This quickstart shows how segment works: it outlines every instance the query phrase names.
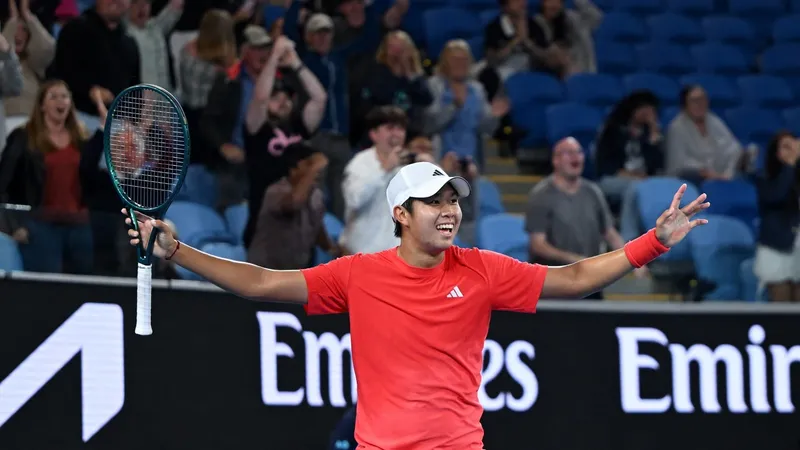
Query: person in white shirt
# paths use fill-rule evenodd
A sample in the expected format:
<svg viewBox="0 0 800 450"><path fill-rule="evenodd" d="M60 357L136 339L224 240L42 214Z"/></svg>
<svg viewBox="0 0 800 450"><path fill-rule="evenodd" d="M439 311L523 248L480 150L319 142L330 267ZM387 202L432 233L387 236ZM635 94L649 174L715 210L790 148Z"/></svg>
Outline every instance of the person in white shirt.
<svg viewBox="0 0 800 450"><path fill-rule="evenodd" d="M345 168L342 186L345 203L345 227L340 238L340 246L349 253L371 253L387 250L400 244L399 236L393 232L395 224L391 217L385 213L385 202L384 193L389 182L402 165L408 164L410 155L404 147L408 118L400 108L392 106L381 106L372 110L366 117L366 124L373 147L361 151L354 156Z"/></svg>

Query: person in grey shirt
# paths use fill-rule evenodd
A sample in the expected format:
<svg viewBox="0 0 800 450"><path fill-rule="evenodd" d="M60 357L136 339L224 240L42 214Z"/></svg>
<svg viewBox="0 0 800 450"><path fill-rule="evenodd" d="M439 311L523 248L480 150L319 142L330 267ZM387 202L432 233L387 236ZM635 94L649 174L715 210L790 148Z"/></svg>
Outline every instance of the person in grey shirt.
<svg viewBox="0 0 800 450"><path fill-rule="evenodd" d="M605 251L604 246L612 247L608 251L623 248L624 242L614 225L610 210L600 189L596 184L581 177L584 167L584 153L579 143L573 138L569 137L558 142L554 148L552 156L553 174L532 188L526 212L526 230L530 235L530 248L531 262L554 266L571 264L585 258L598 255ZM602 299L602 293L597 293L587 298Z"/></svg>
<svg viewBox="0 0 800 450"><path fill-rule="evenodd" d="M4 98L17 96L21 94L23 87L23 77L21 64L12 46L1 33L0 35L0 97ZM2 155L2 151L5 147L6 143L5 110L0 103L0 156Z"/></svg>

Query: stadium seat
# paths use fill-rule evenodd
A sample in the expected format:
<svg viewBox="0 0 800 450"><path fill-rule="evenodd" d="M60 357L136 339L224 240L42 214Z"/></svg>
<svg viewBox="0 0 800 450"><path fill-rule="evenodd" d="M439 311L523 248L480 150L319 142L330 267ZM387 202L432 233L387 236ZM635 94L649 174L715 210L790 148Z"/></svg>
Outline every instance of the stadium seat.
<svg viewBox="0 0 800 450"><path fill-rule="evenodd" d="M653 72L673 76L678 76L694 72L696 69L686 48L682 45L660 42L651 42L637 46L637 56L641 70L647 72Z"/></svg>
<svg viewBox="0 0 800 450"><path fill-rule="evenodd" d="M663 7L661 0L613 0L612 4L615 11L621 11L644 16L655 14L661 11Z"/></svg>
<svg viewBox="0 0 800 450"><path fill-rule="evenodd" d="M343 230L344 226L342 223L337 217L330 213L326 213L323 218L323 222L327 233L333 242L338 242L340 236ZM322 264L328 262L332 259L331 255L320 248L321 247L316 247L315 252L315 260L316 264Z"/></svg>
<svg viewBox="0 0 800 450"><path fill-rule="evenodd" d="M547 130L544 107L534 103L513 106L510 113L513 126L518 131L522 131L524 134L519 143L522 148L537 148L547 145Z"/></svg>
<svg viewBox="0 0 800 450"><path fill-rule="evenodd" d="M792 16L778 18L775 22L773 28L772 35L774 43L795 43L800 42L800 15L790 15Z"/></svg>
<svg viewBox="0 0 800 450"><path fill-rule="evenodd" d="M468 39L483 32L483 27L477 15L469 11L462 8L455 8L448 7L428 10L423 13L425 26L426 42L426 48L430 59L437 60L447 41L454 39Z"/></svg>
<svg viewBox="0 0 800 450"><path fill-rule="evenodd" d="M705 296L705 300L740 300L742 296L740 276L742 262L753 257L755 249L755 241L749 228L740 220L729 217L709 214L704 217L710 221L706 225L696 228L688 236L693 260L698 278L715 284L715 288Z"/></svg>
<svg viewBox="0 0 800 450"><path fill-rule="evenodd" d="M595 39L597 42L608 41L620 43L638 43L648 38L648 32L642 20L633 15L622 12L610 12L605 14L601 23L595 33Z"/></svg>
<svg viewBox="0 0 800 450"><path fill-rule="evenodd" d="M660 115L659 119L662 127L662 130L666 130L672 121L680 112L680 108L676 106L672 106L670 107L662 108L659 114Z"/></svg>
<svg viewBox="0 0 800 450"><path fill-rule="evenodd" d="M635 73L627 76L623 79L623 83L626 93L630 93L639 90L648 90L658 97L663 106L673 106L678 104L679 93L680 89L676 82L672 79L663 75L652 73L643 72L641 73Z"/></svg>
<svg viewBox="0 0 800 450"><path fill-rule="evenodd" d="M787 128L796 135L800 135L800 107L785 109L782 113L783 118Z"/></svg>
<svg viewBox="0 0 800 450"><path fill-rule="evenodd" d="M759 220L759 211L757 191L753 184L742 179L728 180L711 180L703 183L701 191L707 194L711 204L706 213L736 218L746 224L755 237Z"/></svg>
<svg viewBox="0 0 800 450"><path fill-rule="evenodd" d="M476 62L482 60L484 56L485 47L484 38L482 35L478 35L471 38L467 40L469 46L473 57Z"/></svg>
<svg viewBox="0 0 800 450"><path fill-rule="evenodd" d="M611 41L597 41L595 46L598 68L600 73L616 75L622 75L630 73L637 69L637 63L633 47L629 44L622 43L618 43Z"/></svg>
<svg viewBox="0 0 800 450"><path fill-rule="evenodd" d="M724 115L727 125L745 146L751 143L757 144L763 151L774 134L784 127L782 116L774 110L743 106L736 108L726 110Z"/></svg>
<svg viewBox="0 0 800 450"><path fill-rule="evenodd" d="M769 74L781 76L800 76L800 58L795 57L800 53L800 43L786 43L775 45L765 50L761 62L763 71Z"/></svg>
<svg viewBox="0 0 800 450"><path fill-rule="evenodd" d="M424 15L424 9L415 4L415 8L409 8L402 20L401 25L402 30L409 34L409 35L420 50L427 50L427 42L426 25ZM430 55L434 59L438 58L438 55Z"/></svg>
<svg viewBox="0 0 800 450"><path fill-rule="evenodd" d="M772 24L775 18L779 17L785 13L785 9L784 0L728 0L728 9L731 14L744 18L754 26L758 40L765 40L771 37L772 28Z"/></svg>
<svg viewBox="0 0 800 450"><path fill-rule="evenodd" d="M782 79L776 76L766 75L746 75L738 78L737 83L741 92L743 105L768 108L784 108L793 106L794 102L794 95L790 86Z"/></svg>
<svg viewBox="0 0 800 450"><path fill-rule="evenodd" d="M242 204L233 205L227 208L224 212L224 218L229 232L235 237L239 239L239 242L242 242L243 236L249 217L249 208L247 203L240 203Z"/></svg>
<svg viewBox="0 0 800 450"><path fill-rule="evenodd" d="M191 202L179 201L172 204L169 208L165 217L175 224L176 231L180 239L188 245L199 248L204 244L212 242L223 242L236 245L240 239L236 237L229 231L225 222L221 216L211 208L201 204Z"/></svg>
<svg viewBox="0 0 800 450"><path fill-rule="evenodd" d="M790 9L791 11L796 13L800 13L800 0L790 0L789 3Z"/></svg>
<svg viewBox="0 0 800 450"><path fill-rule="evenodd" d="M667 11L692 17L701 17L713 13L714 9L714 0L667 0L666 3Z"/></svg>
<svg viewBox="0 0 800 450"><path fill-rule="evenodd" d="M569 102L550 106L546 109L547 132L548 141L552 145L564 138L570 136L579 141L585 150L591 147L591 143L595 138L604 119L597 109L580 103Z"/></svg>
<svg viewBox="0 0 800 450"><path fill-rule="evenodd" d="M737 47L730 45L718 43L708 43L694 46L690 49L697 71L701 73L707 73L736 76L747 74L750 70L750 65L742 51Z"/></svg>
<svg viewBox="0 0 800 450"><path fill-rule="evenodd" d="M684 16L674 13L664 13L648 17L647 22L650 30L651 40L679 44L695 44L704 40L704 34L702 29L696 21Z"/></svg>
<svg viewBox="0 0 800 450"><path fill-rule="evenodd" d="M509 256L513 257L521 261L529 261L529 237L524 228L524 219L519 216L503 213L480 218L477 227L477 246L480 248L497 252Z"/></svg>
<svg viewBox="0 0 800 450"><path fill-rule="evenodd" d="M486 10L479 13L479 20L484 28L498 17L499 17L499 11L496 9L489 9L491 10Z"/></svg>
<svg viewBox="0 0 800 450"><path fill-rule="evenodd" d="M697 189L694 185L678 178L666 177L652 177L643 180L637 184L636 189L637 202L642 230L652 228L660 216L668 207L674 194L684 182L688 185L682 200L681 207L685 206L699 196ZM659 262L691 261L691 254L688 242L684 240L673 248L667 253L658 258Z"/></svg>
<svg viewBox="0 0 800 450"><path fill-rule="evenodd" d="M563 88L561 82L556 78L547 74L532 72L521 72L513 75L508 78L505 83L505 89L507 94L511 101L512 109L527 103L550 104L562 101L564 96Z"/></svg>
<svg viewBox="0 0 800 450"><path fill-rule="evenodd" d="M620 81L617 77L607 74L598 74L583 73L570 76L565 83L567 100L574 102L584 103L590 106L601 108L606 108L613 105L618 102L623 95L623 89Z"/></svg>
<svg viewBox="0 0 800 450"><path fill-rule="evenodd" d="M754 258L749 258L742 262L740 268L740 286L741 300L748 302L768 302L768 296L766 290L761 287L758 279L754 273Z"/></svg>
<svg viewBox="0 0 800 450"><path fill-rule="evenodd" d="M755 32L749 24L742 18L731 16L711 16L705 18L701 21L701 25L705 33L707 41L712 42L740 46L749 46L755 38Z"/></svg>
<svg viewBox="0 0 800 450"><path fill-rule="evenodd" d="M679 81L681 86L692 85L699 85L703 87L707 93L709 100L709 104L712 109L725 109L737 106L740 102L740 94L737 87L730 78L724 76L711 74L692 74L681 77Z"/></svg>
<svg viewBox="0 0 800 450"><path fill-rule="evenodd" d="M505 212L500 191L496 184L487 178L483 177L480 177L477 182L477 191L479 210L479 217L485 217L496 214L500 214Z"/></svg>
<svg viewBox="0 0 800 450"><path fill-rule="evenodd" d="M214 207L216 203L218 189L216 176L203 165L199 164L191 164L188 168L183 184L175 199L177 201L185 201L197 203L210 207Z"/></svg>
<svg viewBox="0 0 800 450"><path fill-rule="evenodd" d="M5 271L23 271L24 269L22 258L18 246L17 242L13 240L10 235L0 232L0 270Z"/></svg>

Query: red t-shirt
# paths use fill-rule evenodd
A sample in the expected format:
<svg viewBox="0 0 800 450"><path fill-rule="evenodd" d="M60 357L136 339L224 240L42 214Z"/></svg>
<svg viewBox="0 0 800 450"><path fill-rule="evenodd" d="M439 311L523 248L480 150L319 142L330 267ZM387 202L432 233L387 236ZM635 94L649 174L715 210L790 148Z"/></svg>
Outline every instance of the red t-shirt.
<svg viewBox="0 0 800 450"><path fill-rule="evenodd" d="M346 257L303 271L308 287L307 313L313 315L349 312L350 318L352 354L357 381L358 395L355 436L360 449L482 449L483 430L480 421L482 410L477 393L481 382L482 354L492 309L534 313L547 271L546 266L529 264L491 251L453 247L445 252L444 261L436 267L428 269L411 267L398 257L396 248L374 254L360 254Z"/></svg>

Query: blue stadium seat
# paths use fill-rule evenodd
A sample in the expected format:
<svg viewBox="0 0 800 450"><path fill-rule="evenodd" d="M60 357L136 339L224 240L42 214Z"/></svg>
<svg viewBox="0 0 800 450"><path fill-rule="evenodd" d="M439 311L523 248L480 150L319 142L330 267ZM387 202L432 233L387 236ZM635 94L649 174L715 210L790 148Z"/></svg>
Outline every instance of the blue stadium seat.
<svg viewBox="0 0 800 450"><path fill-rule="evenodd" d="M243 235L249 218L249 208L247 202L230 206L224 211L224 218L229 232L241 242L242 242Z"/></svg>
<svg viewBox="0 0 800 450"><path fill-rule="evenodd" d="M485 44L483 35L479 35L466 40L471 50L473 58L476 62L481 60L484 58Z"/></svg>
<svg viewBox="0 0 800 450"><path fill-rule="evenodd" d="M748 226L755 237L759 220L759 209L757 191L753 184L743 179L736 179L731 181L717 180L711 180L703 183L701 191L707 194L711 204L706 213L731 217L738 219Z"/></svg>
<svg viewBox="0 0 800 450"><path fill-rule="evenodd" d="M655 73L642 72L632 74L627 76L623 79L623 83L626 93L629 93L638 90L648 90L658 97L663 106L670 106L677 105L680 89L677 83L671 78Z"/></svg>
<svg viewBox="0 0 800 450"><path fill-rule="evenodd" d="M647 22L649 27L652 40L680 44L695 44L704 40L705 37L702 29L696 21L684 16L674 13L664 13L648 17Z"/></svg>
<svg viewBox="0 0 800 450"><path fill-rule="evenodd" d="M800 96L800 60L797 56L800 52L800 43L788 43L786 44L779 44L765 50L761 57L761 68L764 73L779 76L785 79L791 86L796 96Z"/></svg>
<svg viewBox="0 0 800 450"><path fill-rule="evenodd" d="M635 53L633 48L630 44L618 43L611 41L597 41L595 48L599 72L614 75L623 75L635 71L638 64L635 57Z"/></svg>
<svg viewBox="0 0 800 450"><path fill-rule="evenodd" d="M694 72L696 69L685 46L661 42L651 42L637 46L637 55L641 71L660 73L665 75L678 76Z"/></svg>
<svg viewBox="0 0 800 450"><path fill-rule="evenodd" d="M711 74L690 74L680 78L680 83L682 86L691 85L699 85L703 87L707 93L710 106L715 109L720 108L724 109L736 106L740 103L740 94L736 85L732 82L730 78L724 76Z"/></svg>
<svg viewBox="0 0 800 450"><path fill-rule="evenodd" d="M415 4L415 8L409 8L401 23L401 29L409 34L409 35L420 50L427 50L427 33L424 15L424 9ZM429 55L434 59L438 57L438 53L437 55Z"/></svg>
<svg viewBox="0 0 800 450"><path fill-rule="evenodd" d="M793 15L786 17L782 17L776 20L774 24L772 33L773 41L777 43L795 43L800 42L800 15Z"/></svg>
<svg viewBox="0 0 800 450"><path fill-rule="evenodd" d="M724 117L727 124L734 134L739 138L742 145L747 145L750 143L757 143L763 152L774 134L784 126L783 120L781 116L778 112L773 110L742 106L743 107L733 108L725 111Z"/></svg>
<svg viewBox="0 0 800 450"><path fill-rule="evenodd" d="M495 9L489 9L491 10L486 10L479 13L479 19L482 25L485 27L493 21L499 16L499 10Z"/></svg>
<svg viewBox="0 0 800 450"><path fill-rule="evenodd" d="M488 250L494 251L505 255L513 257L521 261L529 261L529 237L524 228L524 219L519 216L503 213L480 218L477 227L477 247Z"/></svg>
<svg viewBox="0 0 800 450"><path fill-rule="evenodd" d="M705 216L709 223L692 231L688 236L693 260L698 278L716 284L715 289L705 296L705 300L740 300L742 296L739 277L742 263L753 256L755 249L755 240L750 230L742 221L729 217L709 214Z"/></svg>
<svg viewBox="0 0 800 450"><path fill-rule="evenodd" d="M547 74L532 72L521 72L513 75L508 78L505 83L505 89L507 94L511 101L512 109L522 105L530 103L545 104L550 104L562 101L564 96L563 87L560 81L556 78Z"/></svg>
<svg viewBox="0 0 800 450"><path fill-rule="evenodd" d="M428 10L424 12L424 17L426 40L426 49L430 58L436 60L439 56L447 41L454 39L468 39L483 32L483 27L478 17L469 11L462 8L454 8L448 7Z"/></svg>
<svg viewBox="0 0 800 450"><path fill-rule="evenodd" d="M694 185L678 178L668 177L652 177L642 180L636 187L637 206L639 210L641 227L645 230L653 227L660 216L669 206L673 196L683 183L688 184L682 200L681 207L685 206L699 196L697 189ZM678 262L691 261L691 253L688 242L684 240L673 248L667 253L658 258L658 262Z"/></svg>
<svg viewBox="0 0 800 450"><path fill-rule="evenodd" d="M545 114L545 107L534 103L529 103L521 105L514 105L512 102L512 108L510 112L511 120L514 127L517 131L523 131L524 135L521 139L519 143L522 148L537 148L547 145L547 128Z"/></svg>
<svg viewBox="0 0 800 450"><path fill-rule="evenodd" d="M799 107L786 109L781 113L787 128L796 135L800 135L800 106Z"/></svg>
<svg viewBox="0 0 800 450"><path fill-rule="evenodd" d="M698 72L726 75L744 75L750 71L750 66L743 52L738 48L731 45L716 43L708 43L691 47L691 53Z"/></svg>
<svg viewBox="0 0 800 450"><path fill-rule="evenodd" d="M22 258L18 246L17 242L13 240L10 235L0 232L0 270L7 271L22 271L24 270Z"/></svg>
<svg viewBox="0 0 800 450"><path fill-rule="evenodd" d="M174 223L179 238L188 245L199 248L205 243L216 242L225 242L231 244L237 244L240 240L229 231L224 220L216 211L209 207L198 203L179 201L173 203L169 208L165 217Z"/></svg>
<svg viewBox="0 0 800 450"><path fill-rule="evenodd" d="M203 165L199 164L191 164L188 168L183 184L175 199L177 201L185 201L203 204L204 206L214 207L216 203L218 189L216 176Z"/></svg>
<svg viewBox="0 0 800 450"><path fill-rule="evenodd" d="M714 0L667 0L666 2L667 10L674 13L681 14L692 17L701 17L713 13L714 9Z"/></svg>
<svg viewBox="0 0 800 450"><path fill-rule="evenodd" d="M774 19L784 14L786 9L784 4L784 0L728 0L728 9L730 13L746 19L752 24L756 32L756 35L759 40L765 40L771 37L772 25Z"/></svg>
<svg viewBox="0 0 800 450"><path fill-rule="evenodd" d="M663 7L661 0L613 0L613 9L616 11L622 11L639 15L648 15L655 14L661 11Z"/></svg>
<svg viewBox="0 0 800 450"><path fill-rule="evenodd" d="M734 45L741 47L751 45L755 37L755 32L751 26L744 19L732 16L710 16L703 19L701 23L705 33L707 41L725 44Z"/></svg>
<svg viewBox="0 0 800 450"><path fill-rule="evenodd" d="M595 138L602 123L603 118L600 112L595 108L579 103L570 102L549 106L546 111L547 131L548 142L552 145L563 138L571 136L580 142L585 151L590 148L592 142Z"/></svg>
<svg viewBox="0 0 800 450"><path fill-rule="evenodd" d="M768 108L785 108L794 105L794 95L790 86L782 79L778 77L769 75L746 75L738 78L737 83L740 89L742 96L742 104L748 106L752 106Z"/></svg>
<svg viewBox="0 0 800 450"><path fill-rule="evenodd" d="M660 123L663 130L666 130L672 121L680 112L680 107L676 106L672 106L670 107L662 108L659 114Z"/></svg>
<svg viewBox="0 0 800 450"><path fill-rule="evenodd" d="M582 73L570 76L565 82L567 97L568 101L584 103L590 106L601 108L605 108L616 104L623 95L623 90L621 82L617 77L607 74L598 74Z"/></svg>
<svg viewBox="0 0 800 450"><path fill-rule="evenodd" d="M323 218L323 222L327 233L333 242L338 242L344 227L343 223L335 216L330 213L326 213ZM315 252L315 264L322 264L328 262L332 259L331 255L323 250L319 247L316 247Z"/></svg>
<svg viewBox="0 0 800 450"><path fill-rule="evenodd" d="M740 268L740 286L741 300L748 302L767 302L768 298L766 290L761 288L760 283L754 272L754 258L749 258L742 262Z"/></svg>
<svg viewBox="0 0 800 450"><path fill-rule="evenodd" d="M505 209L503 205L500 191L497 185L486 177L480 177L477 182L477 191L479 211L479 217L486 217L491 215L505 213Z"/></svg>
<svg viewBox="0 0 800 450"><path fill-rule="evenodd" d="M595 33L595 40L599 42L604 41L609 41L623 43L638 43L648 38L648 32L642 20L633 15L622 12L610 12L605 14L601 23Z"/></svg>
<svg viewBox="0 0 800 450"><path fill-rule="evenodd" d="M789 6L791 11L796 13L800 13L800 0L790 0L789 2Z"/></svg>

